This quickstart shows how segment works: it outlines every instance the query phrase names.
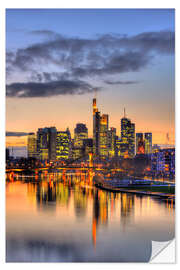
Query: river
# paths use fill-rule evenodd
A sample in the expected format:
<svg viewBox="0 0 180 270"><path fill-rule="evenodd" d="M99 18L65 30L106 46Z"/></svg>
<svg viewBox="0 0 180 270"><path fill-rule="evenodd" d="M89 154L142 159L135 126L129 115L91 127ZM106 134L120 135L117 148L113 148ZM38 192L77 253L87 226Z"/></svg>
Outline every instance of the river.
<svg viewBox="0 0 180 270"><path fill-rule="evenodd" d="M175 212L174 205L170 202L154 197L122 193L113 193L98 189L92 185L92 181L93 173L67 172L68 171L56 174L44 174L40 176L33 177L22 175L7 179L6 184L6 261L9 262L148 262L151 256L152 245L152 241L167 241L174 238L175 230Z"/></svg>

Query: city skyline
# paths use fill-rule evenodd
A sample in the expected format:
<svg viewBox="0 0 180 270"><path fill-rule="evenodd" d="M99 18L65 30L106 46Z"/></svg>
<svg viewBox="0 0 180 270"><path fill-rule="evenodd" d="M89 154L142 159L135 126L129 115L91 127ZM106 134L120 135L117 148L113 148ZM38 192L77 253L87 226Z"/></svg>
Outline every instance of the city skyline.
<svg viewBox="0 0 180 270"><path fill-rule="evenodd" d="M58 130L55 126L39 128L36 133L28 133L27 150L28 158L36 158L42 161L48 160L52 161L59 160L63 161L72 160L77 160L81 158L89 157L89 154L101 160L117 157L124 158L133 158L139 154L148 155L153 153L152 148L152 132L144 133L135 133L135 124L127 116L124 107L124 114L121 119L120 136L116 133L116 128L109 126L109 115L102 112L98 109L97 100L93 97L92 104L93 134L92 138L88 136L88 129L84 123L77 123L72 135L68 127L66 131Z"/></svg>
<svg viewBox="0 0 180 270"><path fill-rule="evenodd" d="M27 133L36 131L39 127L56 126L58 130L65 130L68 126L72 135L77 122L86 124L89 132L89 137L92 137L93 129L91 116L92 112L90 104L93 97L95 87L100 110L109 115L110 127L116 127L118 136L120 132L120 121L125 106L127 113L127 117L136 123L136 132L153 132L153 144L166 144L169 137L169 144L175 144L174 119L174 9L162 10L125 10L121 9L113 10L22 10L8 9L6 12L7 66L6 132L22 132ZM6 146L25 146L28 137L14 136L6 136ZM132 19L136 20L136 24L131 24ZM51 25L46 23L51 19ZM101 53L97 54L100 46ZM24 28L20 27L24 21ZM80 23L84 20L84 24Z"/></svg>
<svg viewBox="0 0 180 270"><path fill-rule="evenodd" d="M19 146L27 146L28 138L28 134L32 132L36 133L37 129L42 128L48 127L48 125L44 125L44 126L34 129L29 132L25 133L21 132L6 132L6 143L7 147ZM88 130L88 136L89 138L93 138L93 135L92 128L89 129L89 127L86 123L85 120L83 123L79 121L73 124L75 125L71 128L68 127L70 126L65 126L65 127L61 129L59 128L55 125L49 125L55 127L56 127L58 131L65 132L67 128L69 129L72 137L73 139L75 135L75 130L77 125L80 124L86 125ZM137 125L136 125L135 134L142 133L153 133L152 143L155 144L162 144L163 146L163 143L158 143L156 140L156 138L154 140L154 134L155 136L156 137L156 134L155 134L147 127L144 128L142 132L142 128L137 130ZM113 126L110 121L109 126L109 128L115 128L117 132L117 136L121 137L121 121L124 116L122 113L122 117L119 120L119 126ZM17 142L19 141L20 141L20 145L17 143L17 146L13 141L13 145L11 144L7 144L9 143L8 140L9 137L13 137L17 138ZM165 141L164 145L168 145L167 140L167 136L169 136L169 133L163 134L163 136L165 136L164 142ZM109 113L107 117L111 119L111 115ZM125 113L125 108L123 108L123 113ZM127 119L130 119L127 114L126 115ZM92 118L91 120L91 126L93 123ZM13 134L18 134L15 136L13 136ZM91 115L93 111L94 110L92 110ZM162 136L162 132L158 132L161 133ZM134 121L135 123L136 124L136 121ZM162 142L164 140L160 141ZM168 144L171 145L171 143ZM90 129L90 133L89 131ZM22 139L23 137L23 141Z"/></svg>

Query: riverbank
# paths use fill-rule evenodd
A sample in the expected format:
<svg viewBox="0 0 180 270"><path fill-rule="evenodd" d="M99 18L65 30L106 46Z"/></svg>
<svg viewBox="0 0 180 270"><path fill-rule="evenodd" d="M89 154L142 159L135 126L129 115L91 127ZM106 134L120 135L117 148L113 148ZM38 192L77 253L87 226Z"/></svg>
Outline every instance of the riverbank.
<svg viewBox="0 0 180 270"><path fill-rule="evenodd" d="M158 183L155 184L154 182L150 183L145 183L146 181L144 183L140 184L140 180L133 184L127 181L126 182L122 181L122 183L116 180L115 182L109 181L104 180L103 177L97 176L95 176L94 181L95 186L98 188L111 192L118 192L135 194L152 196L161 197L161 198L173 200L173 204L175 201L175 185L166 184Z"/></svg>
<svg viewBox="0 0 180 270"><path fill-rule="evenodd" d="M145 191L136 189L122 188L118 188L104 185L96 184L95 185L96 187L101 189L104 190L111 192L115 192L130 193L142 195L155 196L173 200L174 203L175 201L175 195L170 193L163 193L159 192Z"/></svg>

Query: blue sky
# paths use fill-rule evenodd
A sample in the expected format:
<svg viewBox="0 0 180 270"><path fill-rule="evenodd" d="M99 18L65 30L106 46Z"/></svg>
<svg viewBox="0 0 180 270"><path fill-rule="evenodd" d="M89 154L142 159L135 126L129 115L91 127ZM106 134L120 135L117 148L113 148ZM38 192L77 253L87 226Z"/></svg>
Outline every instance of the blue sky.
<svg viewBox="0 0 180 270"><path fill-rule="evenodd" d="M99 9L101 10L93 9L63 9L59 10L55 9L6 9L7 48L17 48L20 46L25 46L29 43L36 41L36 39L27 35L27 32L39 29L39 30L48 29L65 35L87 37L93 37L98 34L113 33L119 33L129 35L137 34L143 32L149 31L172 30L174 31L175 26L174 23L174 9L120 9Z"/></svg>
<svg viewBox="0 0 180 270"><path fill-rule="evenodd" d="M101 90L98 94L99 104L105 112L110 114L113 125L119 130L119 120L122 115L123 107L127 107L128 116L136 122L136 131L154 131L154 138L160 137L160 130L164 134L160 140L162 141L168 131L174 139L174 56L171 41L171 36L174 31L174 9L168 9L78 9L6 9L6 50L12 54L12 58L8 58L8 66L12 72L7 73L8 94L7 103L7 125L8 131L30 131L39 128L43 114L47 120L47 125L51 122L47 113L47 103L51 111L58 99L60 106L56 111L56 115L62 115L61 107L66 103L66 89L69 98L72 98L72 91L77 103L70 109L73 120L67 123L73 131L73 122L83 121L89 118L87 107L93 95L89 89L100 86ZM54 64L56 59L65 49L61 47L57 50L58 42L67 44L72 49L76 51L67 58L70 50L65 51L64 60ZM55 84L61 79L58 91L50 92L50 83ZM52 121L62 129L66 129L65 122L58 119ZM33 121L32 107L34 111L40 109L42 113ZM81 89L81 95L76 94L75 88L68 89L70 80L77 89ZM43 72L51 74L51 80L44 77ZM76 111L76 106L82 109L80 116ZM79 68L83 68L83 73L76 75ZM17 111L11 108L21 108L22 115ZM91 122L87 120L87 127L91 130ZM37 101L41 97L41 102L37 105ZM84 47L79 47L79 40ZM25 122L23 118L24 114L27 118ZM81 118L82 113L87 118ZM48 103L46 96L50 97ZM97 66L98 73L94 70ZM98 55L99 45L101 49ZM111 49L107 48L110 43ZM62 86L62 81L66 83ZM158 142L158 138L153 141ZM42 50L39 49L42 44ZM93 40L96 40L94 45Z"/></svg>
<svg viewBox="0 0 180 270"><path fill-rule="evenodd" d="M90 36L96 34L101 34L110 32L114 33L129 34L136 34L142 32L167 29L174 30L174 9L107 9L109 10L103 9L60 9L62 10L54 9L47 10L37 9L7 9L6 12L7 22L6 20L7 31L22 30L27 30L48 29L59 32L66 35L71 35ZM11 32L11 38L16 40L16 32L13 36Z"/></svg>

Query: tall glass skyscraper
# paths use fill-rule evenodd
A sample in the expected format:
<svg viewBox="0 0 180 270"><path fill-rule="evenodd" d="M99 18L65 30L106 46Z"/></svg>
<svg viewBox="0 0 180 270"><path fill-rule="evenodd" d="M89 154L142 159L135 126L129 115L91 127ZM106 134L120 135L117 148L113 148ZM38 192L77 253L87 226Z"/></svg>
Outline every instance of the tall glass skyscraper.
<svg viewBox="0 0 180 270"><path fill-rule="evenodd" d="M134 157L135 153L135 125L134 123L130 123L129 134L129 149L128 154L129 152L129 157L132 157L130 158Z"/></svg>
<svg viewBox="0 0 180 270"><path fill-rule="evenodd" d="M38 159L43 160L47 160L49 159L48 150L48 129L46 128L39 128L37 132L37 153Z"/></svg>
<svg viewBox="0 0 180 270"><path fill-rule="evenodd" d="M88 130L85 124L81 123L77 123L79 124L76 124L76 128L74 130L74 134L73 147L72 151L73 159L78 159L83 157L84 156L84 152L83 143L88 137Z"/></svg>
<svg viewBox="0 0 180 270"><path fill-rule="evenodd" d="M126 156L130 157L134 157L135 153L135 124L130 122L132 121L131 120L125 117L125 114L124 116L121 120L121 144L123 148L125 153L126 153ZM124 147L123 145L124 143Z"/></svg>
<svg viewBox="0 0 180 270"><path fill-rule="evenodd" d="M49 129L48 127L49 141L48 151L49 153L49 160L55 161L56 159L56 143L57 131L55 127L50 127Z"/></svg>
<svg viewBox="0 0 180 270"><path fill-rule="evenodd" d="M95 155L99 155L99 140L100 124L100 112L99 112L97 107L96 104L96 99L93 99L93 152Z"/></svg>
<svg viewBox="0 0 180 270"><path fill-rule="evenodd" d="M144 134L145 148L145 154L151 154L152 152L152 133L146 133Z"/></svg>
<svg viewBox="0 0 180 270"><path fill-rule="evenodd" d="M65 131L57 131L56 148L56 159L59 160L65 160L71 158L71 136L69 131L68 129Z"/></svg>
<svg viewBox="0 0 180 270"><path fill-rule="evenodd" d="M136 133L136 154L151 154L152 152L152 133Z"/></svg>
<svg viewBox="0 0 180 270"><path fill-rule="evenodd" d="M116 137L116 156L119 157L125 157L125 158L129 157L128 152L129 147L128 143L123 142L121 139L121 138Z"/></svg>
<svg viewBox="0 0 180 270"><path fill-rule="evenodd" d="M74 128L74 147L77 147L82 148L83 146L83 140L87 139L88 137L88 130L85 124L79 123L76 126L75 130Z"/></svg>
<svg viewBox="0 0 180 270"><path fill-rule="evenodd" d="M108 131L108 147L109 157L111 157L115 156L116 144L116 128L111 127Z"/></svg>
<svg viewBox="0 0 180 270"><path fill-rule="evenodd" d="M36 134L34 133L29 133L28 136L27 147L28 157L33 157L33 158L37 157L37 147Z"/></svg>
<svg viewBox="0 0 180 270"><path fill-rule="evenodd" d="M144 147L143 133L136 133L136 154L144 154L144 150L145 152Z"/></svg>
<svg viewBox="0 0 180 270"><path fill-rule="evenodd" d="M96 105L96 99L93 99L93 152L94 154L103 158L107 156L108 156L108 123L109 125L108 115L106 114L101 115Z"/></svg>
<svg viewBox="0 0 180 270"><path fill-rule="evenodd" d="M99 155L102 157L107 157L108 155L108 126L109 122L108 119L108 115L106 114L102 114L104 115L100 116L100 122L99 139Z"/></svg>
<svg viewBox="0 0 180 270"><path fill-rule="evenodd" d="M46 128L39 128L37 134L37 154L39 159L42 160L56 160L56 141L57 131L55 127L48 127L50 128L44 127Z"/></svg>
<svg viewBox="0 0 180 270"><path fill-rule="evenodd" d="M90 153L93 153L93 139L92 138L88 138L88 139L83 140L83 151L85 156L86 156Z"/></svg>

